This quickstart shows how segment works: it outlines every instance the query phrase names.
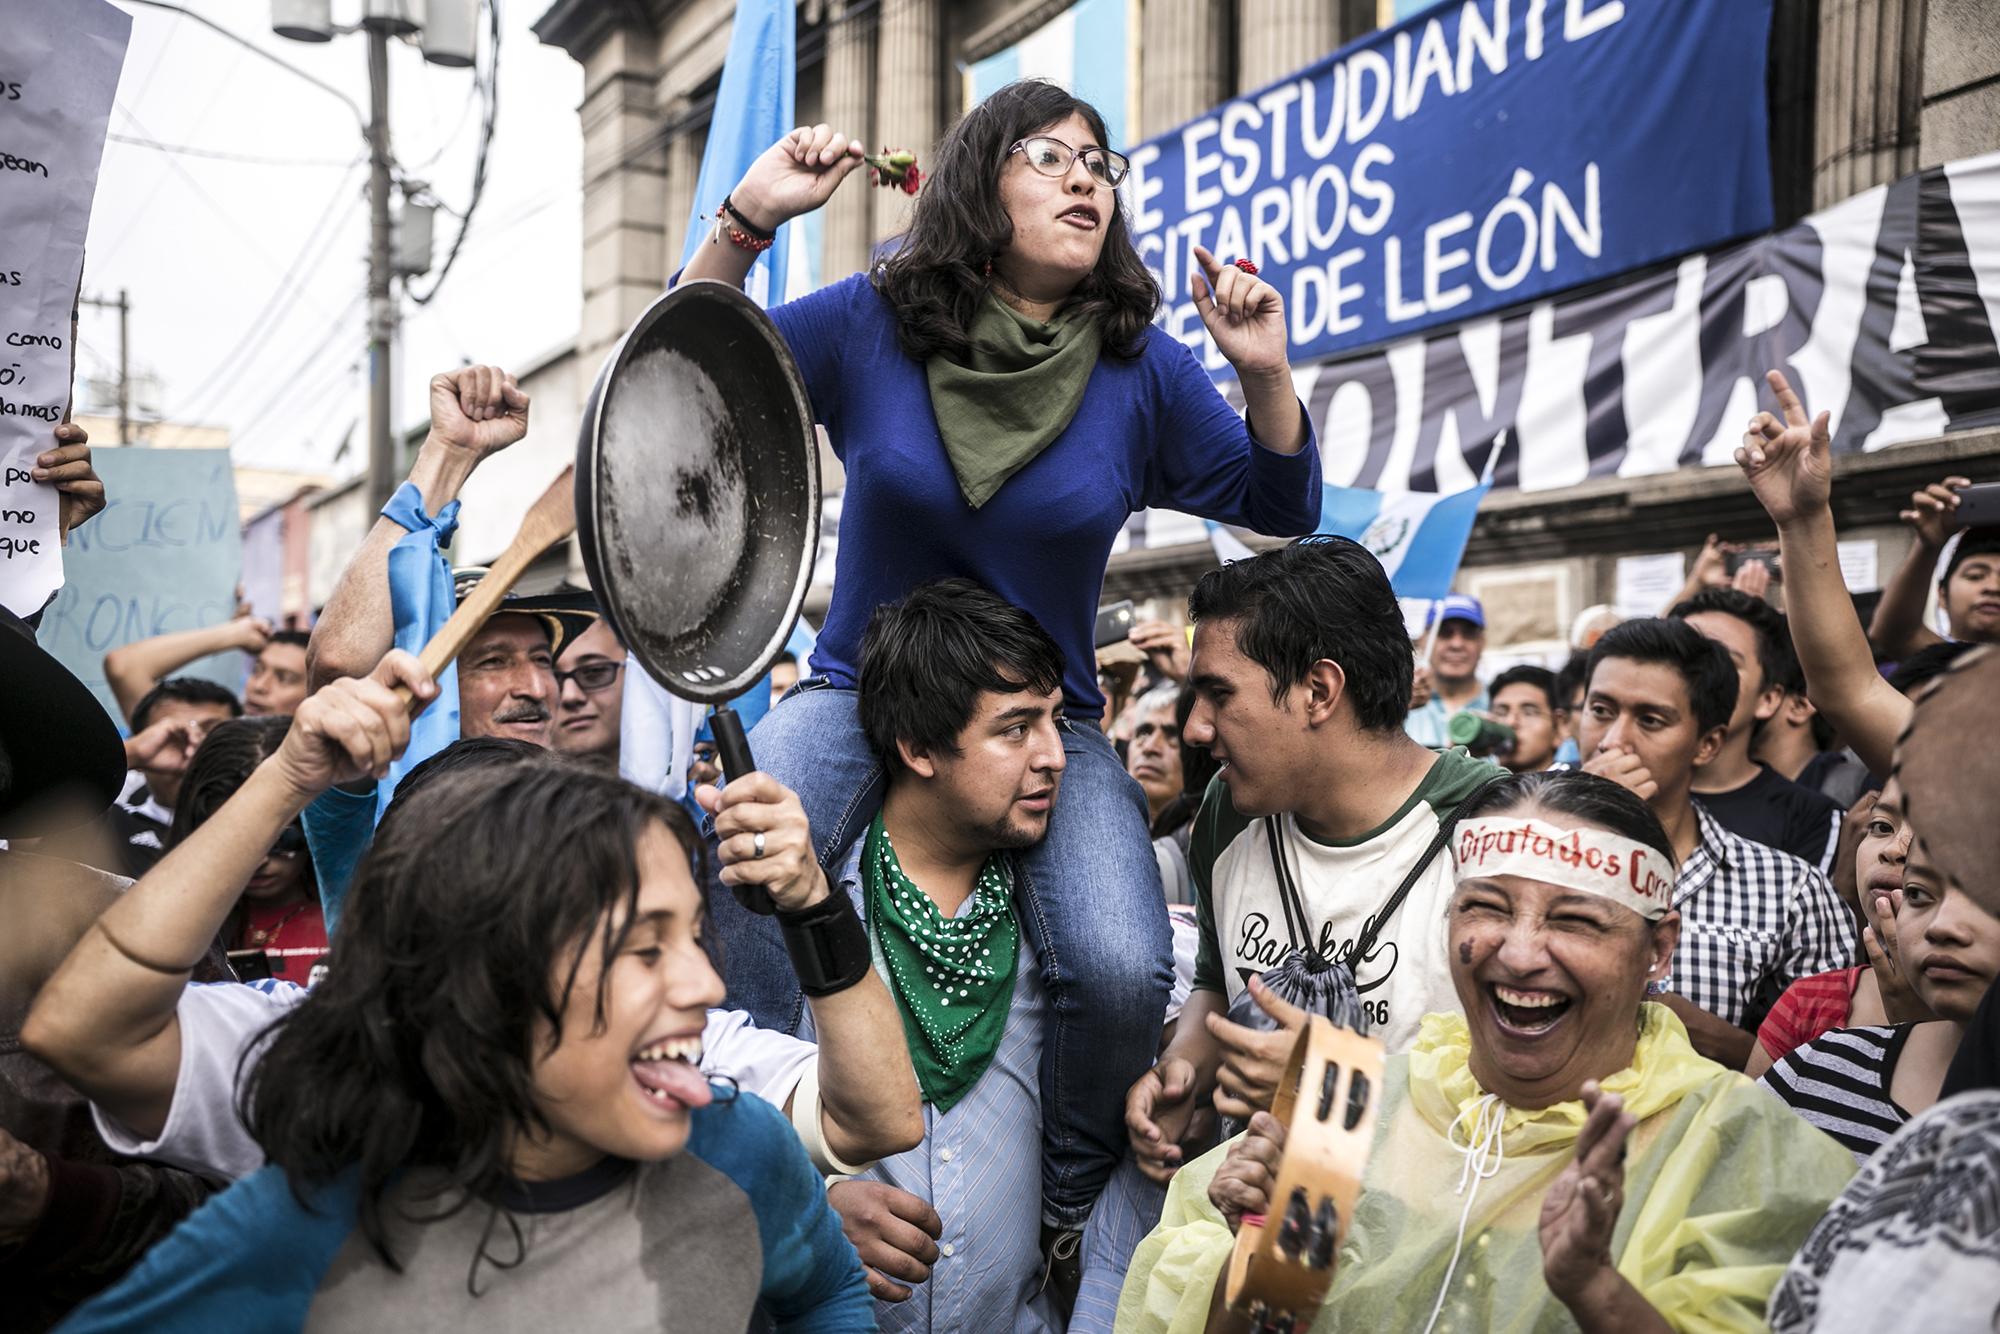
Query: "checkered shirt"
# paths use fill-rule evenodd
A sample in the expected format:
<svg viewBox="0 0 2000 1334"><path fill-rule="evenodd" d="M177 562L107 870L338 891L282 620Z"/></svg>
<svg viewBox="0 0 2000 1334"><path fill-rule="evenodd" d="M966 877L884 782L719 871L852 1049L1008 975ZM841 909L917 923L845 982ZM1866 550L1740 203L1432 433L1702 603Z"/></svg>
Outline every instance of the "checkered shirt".
<svg viewBox="0 0 2000 1334"><path fill-rule="evenodd" d="M1669 989L1706 1011L1738 1027L1761 1015L1791 981L1856 963L1857 944L1852 919L1823 872L1798 858L1730 833L1695 800L1700 838L1678 875L1673 904L1682 920L1680 941L1673 960Z"/></svg>

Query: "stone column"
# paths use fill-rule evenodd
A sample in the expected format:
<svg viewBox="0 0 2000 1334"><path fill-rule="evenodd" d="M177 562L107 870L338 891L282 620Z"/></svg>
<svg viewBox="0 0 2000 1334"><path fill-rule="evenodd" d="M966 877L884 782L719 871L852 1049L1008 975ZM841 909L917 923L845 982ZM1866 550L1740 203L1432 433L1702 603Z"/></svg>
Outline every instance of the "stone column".
<svg viewBox="0 0 2000 1334"><path fill-rule="evenodd" d="M854 136L873 149L876 72L876 14L873 6L836 0L829 10L823 76L824 119L838 131ZM821 282L829 284L866 267L873 235L873 194L863 170L840 187L825 208Z"/></svg>
<svg viewBox="0 0 2000 1334"><path fill-rule="evenodd" d="M1221 58L1228 48L1228 6L1215 0L1144 0L1141 25L1141 72L1140 124L1132 136L1134 142L1159 134L1210 109L1229 95L1230 74Z"/></svg>
<svg viewBox="0 0 2000 1334"><path fill-rule="evenodd" d="M1924 42L1920 164L1925 167L2000 149L2000 24L1989 0L1930 0Z"/></svg>
<svg viewBox="0 0 2000 1334"><path fill-rule="evenodd" d="M1925 0L1823 0L1821 7L1814 204L1820 209L1917 169L1922 96Z"/></svg>
<svg viewBox="0 0 2000 1334"><path fill-rule="evenodd" d="M1237 92L1248 92L1275 81L1327 55L1339 45L1339 15L1336 0L1237 0Z"/></svg>
<svg viewBox="0 0 2000 1334"><path fill-rule="evenodd" d="M578 342L584 364L591 365L664 288L663 227L666 166L653 90L657 69L656 42L649 32L624 28L609 34L585 60L585 94L579 111L584 141L582 257L583 307Z"/></svg>
<svg viewBox="0 0 2000 1334"><path fill-rule="evenodd" d="M879 21L875 139L868 147L907 148L917 153L920 161L927 163L940 132L941 27L938 0L881 0ZM894 235L905 224L910 199L899 190L871 189L874 240Z"/></svg>

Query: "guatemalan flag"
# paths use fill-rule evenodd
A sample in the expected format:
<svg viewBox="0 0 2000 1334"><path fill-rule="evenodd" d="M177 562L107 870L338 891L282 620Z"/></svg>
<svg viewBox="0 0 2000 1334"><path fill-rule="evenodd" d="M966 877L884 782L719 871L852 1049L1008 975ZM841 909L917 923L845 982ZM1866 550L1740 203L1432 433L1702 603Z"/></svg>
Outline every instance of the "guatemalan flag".
<svg viewBox="0 0 2000 1334"><path fill-rule="evenodd" d="M1450 592L1480 504L1491 485L1490 478L1468 489L1450 494L1409 492L1389 493L1330 485L1323 487L1322 517L1315 531L1349 537L1377 555L1399 598L1440 600ZM1241 559L1254 553L1224 528L1211 525L1211 539L1220 559Z"/></svg>
<svg viewBox="0 0 2000 1334"><path fill-rule="evenodd" d="M714 215L724 197L760 155L798 126L794 118L796 74L795 4L790 0L743 0L735 6L731 41L718 91L689 218L682 258L683 266L692 260L699 246L712 243ZM766 307L809 293L816 284L819 212L779 227L774 247L758 257L745 281L745 291Z"/></svg>

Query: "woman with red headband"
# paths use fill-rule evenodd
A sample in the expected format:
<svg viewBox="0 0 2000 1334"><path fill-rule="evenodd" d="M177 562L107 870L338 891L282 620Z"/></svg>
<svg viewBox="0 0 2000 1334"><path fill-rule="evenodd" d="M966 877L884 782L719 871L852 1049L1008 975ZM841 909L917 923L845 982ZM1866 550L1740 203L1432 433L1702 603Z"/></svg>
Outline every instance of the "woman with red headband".
<svg viewBox="0 0 2000 1334"><path fill-rule="evenodd" d="M1289 1131L1266 1110L1253 1116L1246 1134L1177 1172L1159 1226L1136 1251L1119 1305L1120 1334L1173 1334L1253 1328L1226 1307L1225 1266L1246 1217L1302 1235L1306 1253L1333 1257L1331 1283L1318 1310L1276 1312L1299 1330L1534 1331L1758 1330L1784 1263L1852 1173L1841 1149L1739 1076L1697 1054L1674 1012L1646 997L1668 975L1680 926L1670 901L1677 867L1660 821L1631 792L1593 774L1530 772L1499 781L1470 802L1451 839L1457 889L1441 923L1460 1012L1427 1015L1415 1048L1386 1060L1370 1152L1341 1246L1304 1198L1272 1199Z"/></svg>
<svg viewBox="0 0 2000 1334"><path fill-rule="evenodd" d="M1247 263L1227 266L1199 247L1189 289L1214 346L1236 372L1248 414L1235 413L1188 348L1153 325L1162 293L1139 257L1116 192L1129 167L1094 108L1047 82L1017 82L997 91L946 134L924 176L909 229L882 265L772 311L846 475L833 599L807 677L754 730L757 762L803 797L824 861L833 864L865 830L881 800L882 770L857 725L854 691L861 636L873 609L938 576L970 577L1032 614L1066 652L1067 768L1045 843L1028 853L1018 908L1045 970L1056 1021L1043 1064L1045 1220L1060 1229L1079 1226L1122 1150L1124 1092L1153 1060L1171 980L1170 932L1147 830L1145 798L1100 730L1093 630L1106 561L1133 513L1162 506L1280 536L1314 529L1321 505L1318 449L1291 380L1283 300ZM764 154L715 210L717 228L682 277L740 283L778 225L820 206L863 161L863 145L824 126L797 130ZM790 1031L801 1002L775 926L712 896L731 996L764 1023Z"/></svg>

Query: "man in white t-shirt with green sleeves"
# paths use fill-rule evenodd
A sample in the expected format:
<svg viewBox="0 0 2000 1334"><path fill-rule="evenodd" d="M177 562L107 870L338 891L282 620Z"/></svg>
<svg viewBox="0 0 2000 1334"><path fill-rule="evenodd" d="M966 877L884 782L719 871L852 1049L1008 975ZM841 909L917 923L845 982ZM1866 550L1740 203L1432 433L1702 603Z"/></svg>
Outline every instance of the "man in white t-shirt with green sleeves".
<svg viewBox="0 0 2000 1334"><path fill-rule="evenodd" d="M1192 993L1170 1046L1128 1097L1128 1125L1140 1170L1163 1182L1183 1159L1179 1145L1192 1112L1212 1096L1219 1113L1241 1119L1268 1105L1291 1041L1289 1032L1260 1032L1228 1022L1229 1005L1296 944L1353 967L1372 1031L1393 1052L1409 1047L1424 1013L1457 1009L1439 925L1454 877L1440 832L1464 798L1505 772L1456 750L1430 751L1403 730L1414 662L1398 603L1377 559L1353 541L1318 534L1203 576L1189 602L1195 633L1190 679L1198 697L1183 733L1223 764L1196 818L1189 857L1201 933ZM1268 1008L1295 1025L1298 1014L1275 999Z"/></svg>

